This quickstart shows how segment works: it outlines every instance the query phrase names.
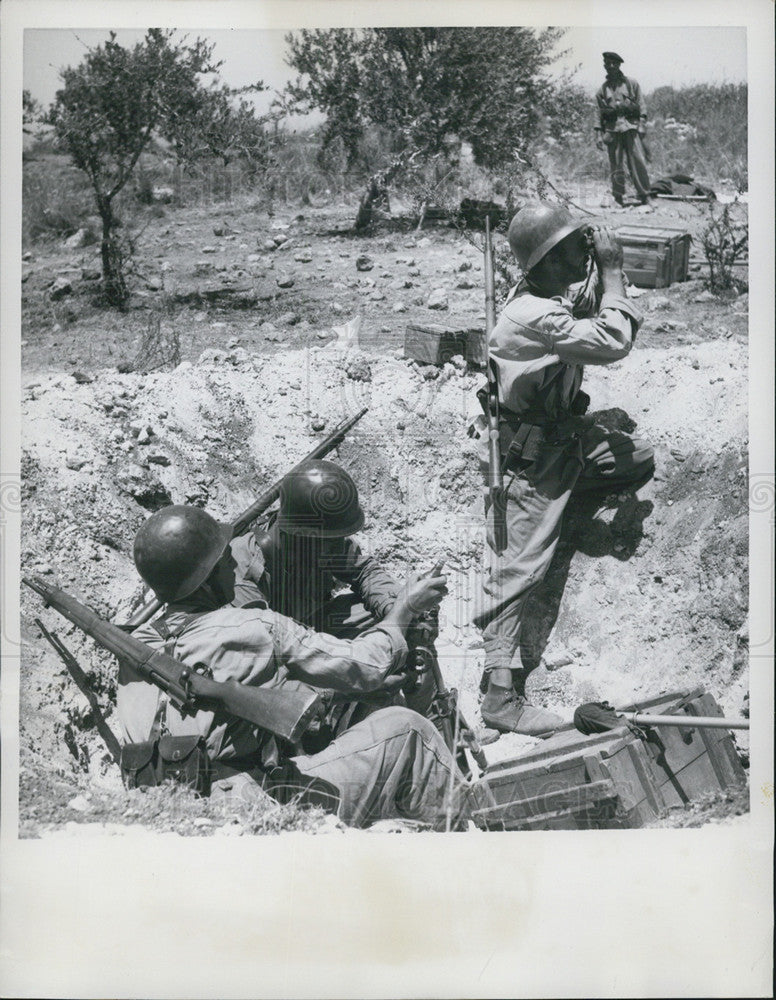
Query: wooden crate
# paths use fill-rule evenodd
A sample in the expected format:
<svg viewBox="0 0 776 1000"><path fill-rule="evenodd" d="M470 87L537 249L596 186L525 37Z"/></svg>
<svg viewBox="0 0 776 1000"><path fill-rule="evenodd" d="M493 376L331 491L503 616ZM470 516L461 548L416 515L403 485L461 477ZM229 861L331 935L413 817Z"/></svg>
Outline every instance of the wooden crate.
<svg viewBox="0 0 776 1000"><path fill-rule="evenodd" d="M746 784L746 775L738 757L730 731L723 729L697 728L692 726L692 716L721 716L722 712L713 696L699 689L665 695L628 706L624 706L624 710L660 715L665 714L687 716L688 726L679 728L664 726L654 727L653 733L655 738L646 744L652 758L658 786L668 806L676 806L688 803L707 793Z"/></svg>
<svg viewBox="0 0 776 1000"><path fill-rule="evenodd" d="M639 827L661 815L666 809L691 802L710 792L746 783L729 731L692 727L692 715L722 715L713 697L698 689L665 695L625 707L630 711L687 716L687 727L658 726L648 731L651 738L646 742L635 736L625 725L609 732L584 736L572 726L565 727L523 756L488 767L475 787L474 823L486 829L515 830Z"/></svg>
<svg viewBox="0 0 776 1000"><path fill-rule="evenodd" d="M464 357L470 364L485 365L485 350L484 331L476 328L454 328L436 324L408 324L405 331L404 354L408 358L427 364L443 365L457 355Z"/></svg>
<svg viewBox="0 0 776 1000"><path fill-rule="evenodd" d="M690 234L682 229L666 227L634 226L622 226L616 232L623 245L624 260L623 268L628 278L634 285L651 288L667 287L674 283L687 280L689 265Z"/></svg>
<svg viewBox="0 0 776 1000"><path fill-rule="evenodd" d="M487 768L477 786L474 822L488 829L561 829L638 827L656 817L667 805L658 789L649 755L643 743L623 727L607 733L586 737L575 730L563 731L524 756Z"/></svg>

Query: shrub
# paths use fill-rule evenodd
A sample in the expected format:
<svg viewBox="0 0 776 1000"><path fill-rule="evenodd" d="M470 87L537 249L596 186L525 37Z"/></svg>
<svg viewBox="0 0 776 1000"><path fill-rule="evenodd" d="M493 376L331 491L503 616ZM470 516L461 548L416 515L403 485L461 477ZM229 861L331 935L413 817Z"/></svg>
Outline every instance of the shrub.
<svg viewBox="0 0 776 1000"><path fill-rule="evenodd" d="M736 262L748 252L748 229L746 223L738 223L731 216L730 205L726 204L719 210L712 204L709 208L709 220L701 235L701 244L710 269L708 285L713 292L725 292L734 288L738 290L743 287L743 283L733 277L733 269Z"/></svg>

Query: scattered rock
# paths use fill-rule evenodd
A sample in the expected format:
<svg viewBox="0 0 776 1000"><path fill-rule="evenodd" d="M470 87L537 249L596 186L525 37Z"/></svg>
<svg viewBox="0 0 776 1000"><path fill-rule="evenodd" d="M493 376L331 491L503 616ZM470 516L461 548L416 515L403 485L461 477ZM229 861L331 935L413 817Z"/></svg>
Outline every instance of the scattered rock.
<svg viewBox="0 0 776 1000"><path fill-rule="evenodd" d="M440 375L440 370L436 367L432 365L422 367L422 374L425 381L433 381L438 379Z"/></svg>
<svg viewBox="0 0 776 1000"><path fill-rule="evenodd" d="M173 187L163 186L152 186L152 197L155 202L162 203L170 203L174 198L175 193Z"/></svg>
<svg viewBox="0 0 776 1000"><path fill-rule="evenodd" d="M371 271L374 267L374 263L370 257L366 255L360 255L356 260L356 269L361 272Z"/></svg>
<svg viewBox="0 0 776 1000"><path fill-rule="evenodd" d="M311 421L311 429L314 431L321 431L325 429L326 425L326 420L320 417L314 417Z"/></svg>
<svg viewBox="0 0 776 1000"><path fill-rule="evenodd" d="M97 268L83 268L81 272L82 281L95 281L101 279L101 271Z"/></svg>
<svg viewBox="0 0 776 1000"><path fill-rule="evenodd" d="M86 465L88 461L87 459L76 455L71 454L66 457L66 467L71 470L78 471L82 469Z"/></svg>
<svg viewBox="0 0 776 1000"><path fill-rule="evenodd" d="M294 286L295 280L293 276L289 275L280 275L276 280L278 287L283 288L290 288Z"/></svg>
<svg viewBox="0 0 776 1000"><path fill-rule="evenodd" d="M294 260L301 263L310 263L313 259L312 253L308 250L302 250L295 255Z"/></svg>
<svg viewBox="0 0 776 1000"><path fill-rule="evenodd" d="M283 326L292 326L297 324L300 318L298 314L292 311L288 311L278 316L276 322Z"/></svg>
<svg viewBox="0 0 776 1000"><path fill-rule="evenodd" d="M468 290L477 287L477 283L468 277L464 276L457 281L456 288L461 289Z"/></svg>
<svg viewBox="0 0 776 1000"><path fill-rule="evenodd" d="M72 283L66 278L62 277L58 277L53 283L50 289L49 296L52 301L56 301L63 298L65 296L72 293Z"/></svg>
<svg viewBox="0 0 776 1000"><path fill-rule="evenodd" d="M372 372L370 364L365 357L361 356L350 358L345 366L345 373L347 377L355 381L370 382L372 377Z"/></svg>
<svg viewBox="0 0 776 1000"><path fill-rule="evenodd" d="M398 301L393 305L392 310L395 313L403 313L407 311L407 307L404 302Z"/></svg>
<svg viewBox="0 0 776 1000"><path fill-rule="evenodd" d="M79 249L90 245L96 242L96 235L89 229L85 227L79 229L64 241L64 245L70 249Z"/></svg>
<svg viewBox="0 0 776 1000"><path fill-rule="evenodd" d="M91 806L87 798L83 795L77 795L68 802L68 808L72 809L75 811L83 813L90 811Z"/></svg>
<svg viewBox="0 0 776 1000"><path fill-rule="evenodd" d="M716 301L716 296L709 290L705 290L698 295L694 297L692 301L695 303L700 303L711 302Z"/></svg>
<svg viewBox="0 0 776 1000"><path fill-rule="evenodd" d="M574 657L565 649L560 646L550 651L545 650L542 661L545 667L549 671L555 671L574 662Z"/></svg>
<svg viewBox="0 0 776 1000"><path fill-rule="evenodd" d="M653 310L668 310L672 308L672 304L669 298L665 296L655 296L650 303L650 308Z"/></svg>
<svg viewBox="0 0 776 1000"><path fill-rule="evenodd" d="M202 253L211 254L218 253L218 247L207 245L209 246L202 247L200 251Z"/></svg>
<svg viewBox="0 0 776 1000"><path fill-rule="evenodd" d="M265 252L273 252L276 248L276 244L274 239L267 239L259 243L259 249Z"/></svg>
<svg viewBox="0 0 776 1000"><path fill-rule="evenodd" d="M472 269L472 263L468 261L463 261L458 267L458 272L463 272L468 271Z"/></svg>
<svg viewBox="0 0 776 1000"><path fill-rule="evenodd" d="M24 262L31 261L33 258L33 254L29 251L27 251L22 254L22 261L26 261Z"/></svg>
<svg viewBox="0 0 776 1000"><path fill-rule="evenodd" d="M210 348L206 348L201 354L197 363L199 365L216 365L224 363L228 357L228 352L222 349Z"/></svg>
<svg viewBox="0 0 776 1000"><path fill-rule="evenodd" d="M426 303L428 309L442 311L448 309L448 299L446 290L440 288L432 291Z"/></svg>

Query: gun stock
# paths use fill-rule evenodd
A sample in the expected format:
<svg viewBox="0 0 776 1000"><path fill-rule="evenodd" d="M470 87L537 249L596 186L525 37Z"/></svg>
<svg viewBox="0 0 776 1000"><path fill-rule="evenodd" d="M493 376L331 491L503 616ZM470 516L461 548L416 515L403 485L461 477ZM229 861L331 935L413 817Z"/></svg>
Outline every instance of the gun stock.
<svg viewBox="0 0 776 1000"><path fill-rule="evenodd" d="M339 446L353 427L368 411L368 407L364 407L352 417L342 422L308 454L290 470L289 474L296 471L306 462L324 457ZM253 521L263 513L278 499L283 476L261 495L244 511L232 521L231 526L234 538L245 534ZM147 602L131 616L129 620L117 627L129 632L148 621L164 605L158 599L154 598Z"/></svg>
<svg viewBox="0 0 776 1000"><path fill-rule="evenodd" d="M297 741L320 705L320 696L313 691L258 688L240 684L235 681L217 682L191 668L166 653L154 650L143 642L103 619L63 590L50 587L38 578L23 578L24 583L39 594L46 603L95 640L99 646L131 665L141 677L164 690L181 714L193 714L199 710L222 710L292 742Z"/></svg>

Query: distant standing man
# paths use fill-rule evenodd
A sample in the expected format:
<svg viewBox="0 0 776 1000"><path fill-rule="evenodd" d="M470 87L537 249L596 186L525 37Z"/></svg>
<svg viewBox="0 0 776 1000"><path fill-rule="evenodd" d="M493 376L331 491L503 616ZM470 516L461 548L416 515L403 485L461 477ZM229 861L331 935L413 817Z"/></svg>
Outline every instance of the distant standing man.
<svg viewBox="0 0 776 1000"><path fill-rule="evenodd" d="M642 137L645 133L646 119L646 109L638 82L625 76L621 71L622 57L614 52L604 52L603 57L606 79L596 95L600 123L596 128L596 147L601 150L606 146L609 158L612 190L615 201L622 206L625 189L624 161L626 160L632 181L642 204L649 204L649 194L650 186Z"/></svg>

